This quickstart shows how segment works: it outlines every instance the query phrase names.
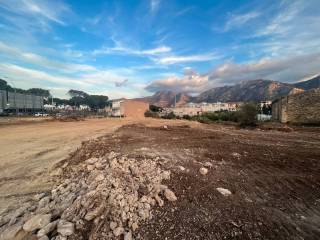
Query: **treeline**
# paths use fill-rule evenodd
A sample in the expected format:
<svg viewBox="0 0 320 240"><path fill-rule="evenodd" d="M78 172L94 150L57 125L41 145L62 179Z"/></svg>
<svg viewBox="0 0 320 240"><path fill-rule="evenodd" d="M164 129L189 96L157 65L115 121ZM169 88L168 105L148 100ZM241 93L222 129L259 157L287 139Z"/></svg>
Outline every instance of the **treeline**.
<svg viewBox="0 0 320 240"><path fill-rule="evenodd" d="M5 90L10 92L14 92L24 94L30 94L40 96L49 97L50 95L50 94L49 90L44 89L40 88L31 88L26 90L18 88L14 88L9 85L5 80L1 79L0 80L0 90Z"/></svg>
<svg viewBox="0 0 320 240"><path fill-rule="evenodd" d="M68 95L70 96L70 99L66 99L56 98L51 99L52 97L49 90L44 89L40 88L31 88L27 90L16 88L11 87L5 80L1 79L0 80L0 90L3 90L25 94L29 94L46 97L45 98L44 103L47 104L51 104L52 100L58 105L64 104L67 105L75 106L79 107L81 105L87 105L92 109L100 109L105 107L109 105L108 96L100 95L91 95L85 92L77 90L72 89L68 91Z"/></svg>

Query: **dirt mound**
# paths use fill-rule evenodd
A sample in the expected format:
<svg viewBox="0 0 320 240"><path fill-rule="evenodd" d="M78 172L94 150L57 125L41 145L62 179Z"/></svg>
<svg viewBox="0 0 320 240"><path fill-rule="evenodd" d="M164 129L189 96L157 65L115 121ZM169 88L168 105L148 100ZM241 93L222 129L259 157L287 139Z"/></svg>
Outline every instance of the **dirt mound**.
<svg viewBox="0 0 320 240"><path fill-rule="evenodd" d="M9 239L13 236L36 236L40 239L47 237L51 239L65 239L66 235L70 239L117 239L121 236L128 240L132 239L141 222L152 218L152 209L155 205L163 206L165 198L169 201L176 201L178 197L166 186L161 181L170 179L170 171L162 170L159 157L135 159L112 151L108 153L102 152L100 156L95 151L96 147L103 149L103 145L98 144L102 139L84 143L80 153L74 155L60 168L56 170L57 180L61 183L50 192L36 195L32 201L26 203L17 210L6 214L0 219L0 225L4 231L0 239ZM83 161L83 154L88 155L96 155Z"/></svg>

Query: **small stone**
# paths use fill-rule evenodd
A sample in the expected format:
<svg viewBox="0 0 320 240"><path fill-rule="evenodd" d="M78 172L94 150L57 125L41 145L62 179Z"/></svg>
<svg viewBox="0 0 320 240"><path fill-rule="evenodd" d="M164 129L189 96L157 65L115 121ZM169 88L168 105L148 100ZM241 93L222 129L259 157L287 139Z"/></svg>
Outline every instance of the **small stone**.
<svg viewBox="0 0 320 240"><path fill-rule="evenodd" d="M119 227L118 227L113 230L113 234L117 237L121 235L122 233L123 235L124 229L125 228Z"/></svg>
<svg viewBox="0 0 320 240"><path fill-rule="evenodd" d="M52 222L47 225L43 228L38 231L37 236L39 238L46 235L51 232L56 228L58 221L53 221L55 222Z"/></svg>
<svg viewBox="0 0 320 240"><path fill-rule="evenodd" d="M39 240L49 240L48 236L46 235L43 236L38 239Z"/></svg>
<svg viewBox="0 0 320 240"><path fill-rule="evenodd" d="M23 225L23 229L28 232L31 232L35 230L40 229L44 227L48 224L50 223L51 218L51 214L47 214L43 215L36 215L31 218Z"/></svg>
<svg viewBox="0 0 320 240"><path fill-rule="evenodd" d="M113 230L117 227L117 223L112 221L110 223L110 229Z"/></svg>
<svg viewBox="0 0 320 240"><path fill-rule="evenodd" d="M93 171L95 168L95 166L93 165L87 165L87 170L89 171Z"/></svg>
<svg viewBox="0 0 320 240"><path fill-rule="evenodd" d="M233 157L240 158L241 156L241 154L234 152L231 154Z"/></svg>
<svg viewBox="0 0 320 240"><path fill-rule="evenodd" d="M213 165L211 162L206 162L205 161L204 166L207 167L211 168Z"/></svg>
<svg viewBox="0 0 320 240"><path fill-rule="evenodd" d="M182 166L178 166L179 170L181 171L185 171L185 168Z"/></svg>
<svg viewBox="0 0 320 240"><path fill-rule="evenodd" d="M169 189L165 189L164 194L168 201L176 201L177 199L177 198L174 192Z"/></svg>
<svg viewBox="0 0 320 240"><path fill-rule="evenodd" d="M228 196L232 194L230 190L223 188L216 188L216 190L222 194L224 196Z"/></svg>
<svg viewBox="0 0 320 240"><path fill-rule="evenodd" d="M73 234L74 232L74 224L70 222L64 220L60 220L57 227L57 232L61 234L63 236L69 236Z"/></svg>
<svg viewBox="0 0 320 240"><path fill-rule="evenodd" d="M93 164L97 162L98 160L99 159L94 157L92 158L91 158L87 160L86 161L87 164Z"/></svg>
<svg viewBox="0 0 320 240"><path fill-rule="evenodd" d="M132 240L132 234L130 230L128 233L127 231L124 235L124 240Z"/></svg>
<svg viewBox="0 0 320 240"><path fill-rule="evenodd" d="M94 179L99 182L105 179L104 175L102 174L100 174Z"/></svg>
<svg viewBox="0 0 320 240"><path fill-rule="evenodd" d="M15 238L18 234L21 229L22 231L22 226L20 225L13 225L15 226L11 226L4 230L0 235L0 239L2 240L6 240L15 239Z"/></svg>
<svg viewBox="0 0 320 240"><path fill-rule="evenodd" d="M138 224L135 222L133 222L132 225L132 229L134 232L137 228L138 230Z"/></svg>
<svg viewBox="0 0 320 240"><path fill-rule="evenodd" d="M199 169L200 174L205 175L208 173L208 169L203 167Z"/></svg>

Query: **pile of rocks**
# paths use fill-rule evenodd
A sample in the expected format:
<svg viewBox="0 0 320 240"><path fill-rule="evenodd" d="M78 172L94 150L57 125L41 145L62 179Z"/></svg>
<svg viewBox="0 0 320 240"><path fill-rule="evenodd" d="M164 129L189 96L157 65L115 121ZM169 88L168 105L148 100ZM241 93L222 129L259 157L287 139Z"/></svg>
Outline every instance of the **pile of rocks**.
<svg viewBox="0 0 320 240"><path fill-rule="evenodd" d="M166 186L161 183L170 178L170 171L162 170L157 158L149 159L137 159L111 152L105 156L90 158L76 166L68 166L68 178L62 180L61 184L56 187L50 192L36 195L33 202L26 203L19 209L4 216L0 220L1 232L0 239L22 239L26 236L32 236L36 239L53 239L57 240L66 239L117 239L122 238L129 240L135 238L135 231L141 222L152 218L152 208L156 205L163 206L164 200L177 201L175 194Z"/></svg>

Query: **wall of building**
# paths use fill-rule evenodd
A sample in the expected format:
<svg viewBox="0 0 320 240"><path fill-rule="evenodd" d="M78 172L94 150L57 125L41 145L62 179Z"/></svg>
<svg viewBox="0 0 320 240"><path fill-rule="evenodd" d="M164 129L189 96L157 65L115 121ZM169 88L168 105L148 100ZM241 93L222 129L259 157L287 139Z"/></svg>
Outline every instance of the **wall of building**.
<svg viewBox="0 0 320 240"><path fill-rule="evenodd" d="M286 96L273 102L272 107L272 118L283 123L287 123L310 124L320 124L320 88L300 93Z"/></svg>
<svg viewBox="0 0 320 240"><path fill-rule="evenodd" d="M124 100L121 104L121 112L123 111L125 117L140 118L144 118L144 114L148 109L149 111L149 104L141 101L129 100Z"/></svg>
<svg viewBox="0 0 320 240"><path fill-rule="evenodd" d="M29 95L25 94L10 92L0 90L0 109L43 109L43 105L44 99L42 96Z"/></svg>

